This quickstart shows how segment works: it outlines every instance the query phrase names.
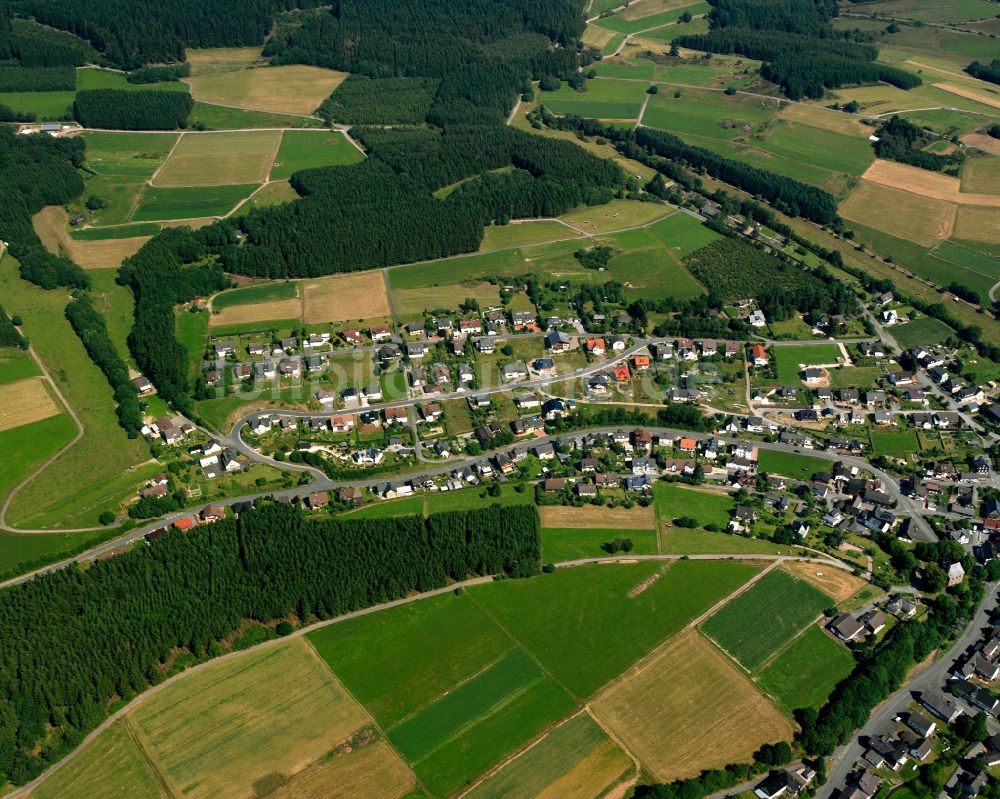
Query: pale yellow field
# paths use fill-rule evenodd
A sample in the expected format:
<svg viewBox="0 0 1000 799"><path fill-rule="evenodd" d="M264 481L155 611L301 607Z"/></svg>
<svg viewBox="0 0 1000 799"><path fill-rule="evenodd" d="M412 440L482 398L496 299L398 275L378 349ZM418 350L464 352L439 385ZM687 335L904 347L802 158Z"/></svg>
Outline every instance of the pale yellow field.
<svg viewBox="0 0 1000 799"><path fill-rule="evenodd" d="M595 716L612 730L628 748L658 780L667 781L697 775L701 770L721 767L728 763L749 761L754 751L764 743L791 739L795 727L755 686L710 643L695 631L681 635L618 682L607 688L591 705Z"/></svg>
<svg viewBox="0 0 1000 799"><path fill-rule="evenodd" d="M231 132L187 132L182 135L164 164L151 180L151 185L162 187L205 186L266 182L277 153L281 138L281 131L264 130Z"/></svg>
<svg viewBox="0 0 1000 799"><path fill-rule="evenodd" d="M842 134L867 137L872 129L865 126L856 118L846 113L833 111L823 108L795 103L790 103L778 112L778 117L792 121L800 122L804 124Z"/></svg>
<svg viewBox="0 0 1000 799"><path fill-rule="evenodd" d="M398 314L419 314L427 310L444 307L455 307L467 298L474 298L484 307L499 304L499 290L497 286L484 281L475 283L458 283L439 286L399 289L392 293Z"/></svg>
<svg viewBox="0 0 1000 799"><path fill-rule="evenodd" d="M115 239L84 241L73 240L67 229L68 215L63 206L46 206L32 218L34 230L47 250L55 255L64 255L85 269L102 268L118 268L124 259L135 254L151 237L146 236Z"/></svg>
<svg viewBox="0 0 1000 799"><path fill-rule="evenodd" d="M558 217L580 231L587 233L596 233L613 231L642 225L670 214L672 210L660 204L620 199L600 206L581 208Z"/></svg>
<svg viewBox="0 0 1000 799"><path fill-rule="evenodd" d="M289 299L269 302L226 307L217 313L213 313L210 318L210 325L215 327L281 320L298 319L302 312L302 302L298 299Z"/></svg>
<svg viewBox="0 0 1000 799"><path fill-rule="evenodd" d="M32 799L65 799L69 797L85 797L89 799L170 799L170 795L144 759L124 720L117 720L29 794Z"/></svg>
<svg viewBox="0 0 1000 799"><path fill-rule="evenodd" d="M371 721L332 676L323 662L302 638L208 666L151 695L128 714L142 747L176 796L228 799L253 795L255 783L276 781L276 774L287 780L316 762Z"/></svg>
<svg viewBox="0 0 1000 799"><path fill-rule="evenodd" d="M0 386L0 431L11 429L59 414L62 410L51 396L43 378L33 377Z"/></svg>
<svg viewBox="0 0 1000 799"><path fill-rule="evenodd" d="M811 583L838 602L842 602L855 594L865 587L866 582L850 573L838 568L800 561L790 561L781 566L794 576Z"/></svg>
<svg viewBox="0 0 1000 799"><path fill-rule="evenodd" d="M990 96L979 91L975 91L967 88L948 83L934 83L933 86L952 94L981 103L990 107L1000 109L1000 99Z"/></svg>
<svg viewBox="0 0 1000 799"><path fill-rule="evenodd" d="M588 528L603 529L653 529L655 525L654 507L651 505L647 507L635 506L631 509L596 506L575 507L569 506L543 506L539 508L542 527L582 529Z"/></svg>
<svg viewBox="0 0 1000 799"><path fill-rule="evenodd" d="M1000 244L1000 209L974 206L959 206L953 235L957 238L996 244Z"/></svg>
<svg viewBox="0 0 1000 799"><path fill-rule="evenodd" d="M693 0L637 0L634 2L630 3L628 7L617 13L617 15L624 19L631 20L639 19L673 9L692 4Z"/></svg>
<svg viewBox="0 0 1000 799"><path fill-rule="evenodd" d="M861 86L837 89L832 92L832 97L843 103L853 100L857 101L863 111L874 113L886 113L897 110L903 110L914 107L913 96L908 92L890 85L879 84L870 86Z"/></svg>
<svg viewBox="0 0 1000 799"><path fill-rule="evenodd" d="M952 235L957 208L956 204L921 196L868 181L863 179L839 207L839 212L844 218L929 247Z"/></svg>
<svg viewBox="0 0 1000 799"><path fill-rule="evenodd" d="M582 37L583 43L599 49L602 48L618 34L614 31L591 24L588 24Z"/></svg>
<svg viewBox="0 0 1000 799"><path fill-rule="evenodd" d="M980 158L969 158L965 163L962 170L960 190L964 193L1000 194L1000 157L984 157Z"/></svg>
<svg viewBox="0 0 1000 799"><path fill-rule="evenodd" d="M387 317L391 315L391 311L384 274L380 269L372 271L335 275L305 283L302 290L304 301L303 320L308 324Z"/></svg>
<svg viewBox="0 0 1000 799"><path fill-rule="evenodd" d="M255 63L262 62L262 52L263 48L258 46L241 48L211 48L197 49L187 48L186 53L186 59L191 67L191 74L195 76L226 71L237 71L246 69Z"/></svg>
<svg viewBox="0 0 1000 799"><path fill-rule="evenodd" d="M268 112L302 115L312 115L317 108L347 77L347 73L301 65L290 65L231 71L217 71L210 74L194 75L186 80L191 87L193 97L197 100L224 105Z"/></svg>
<svg viewBox="0 0 1000 799"><path fill-rule="evenodd" d="M368 799L396 799L407 794L415 786L415 778L408 768L386 742L381 740L354 751L335 755L325 762L315 764L293 777L291 781L268 795L271 799L355 799L362 796Z"/></svg>
<svg viewBox="0 0 1000 799"><path fill-rule="evenodd" d="M962 192L959 179L942 173L933 172L893 161L876 159L861 177L865 180L909 192L924 197L961 204L1000 207L1000 194L990 194Z"/></svg>
<svg viewBox="0 0 1000 799"><path fill-rule="evenodd" d="M604 795L608 787L620 779L624 771L633 765L622 751L613 741L608 740L584 757L568 772L560 777L537 794L536 799L593 799Z"/></svg>
<svg viewBox="0 0 1000 799"><path fill-rule="evenodd" d="M991 136L980 133L969 133L960 137L962 142L970 146L995 155L1000 155L1000 140L995 139Z"/></svg>

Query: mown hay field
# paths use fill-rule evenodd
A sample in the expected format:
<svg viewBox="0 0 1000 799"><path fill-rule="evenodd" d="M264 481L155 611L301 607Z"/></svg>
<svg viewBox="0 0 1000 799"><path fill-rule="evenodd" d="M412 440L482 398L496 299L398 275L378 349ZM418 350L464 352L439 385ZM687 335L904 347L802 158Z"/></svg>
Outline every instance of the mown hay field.
<svg viewBox="0 0 1000 799"><path fill-rule="evenodd" d="M580 528L631 529L654 529L655 519L653 505L645 507L637 506L629 509L594 506L575 507L569 506L544 506L539 508L539 513L543 527L560 528Z"/></svg>
<svg viewBox="0 0 1000 799"><path fill-rule="evenodd" d="M818 617L824 609L832 604L831 598L810 584L796 578L779 568L771 571L709 618L702 626L702 630L726 652L749 671L755 671L788 640L802 631Z"/></svg>
<svg viewBox="0 0 1000 799"><path fill-rule="evenodd" d="M0 431L5 431L45 419L60 414L62 410L51 395L45 381L40 377L33 377L0 385Z"/></svg>
<svg viewBox="0 0 1000 799"><path fill-rule="evenodd" d="M631 554L644 555L657 554L657 536L655 531L650 529L633 529L592 527L588 528L554 528L542 527L541 532L543 561L555 563L585 558L607 557L609 553L603 546L618 538L631 540L633 547Z"/></svg>
<svg viewBox="0 0 1000 799"><path fill-rule="evenodd" d="M960 191L974 193L1000 194L1000 157L983 157L981 158L969 158L965 163L962 169Z"/></svg>
<svg viewBox="0 0 1000 799"><path fill-rule="evenodd" d="M301 316L302 301L296 299L288 299L229 306L218 312L211 315L209 324L213 327L231 327L241 325L248 325L261 322L295 319Z"/></svg>
<svg viewBox="0 0 1000 799"><path fill-rule="evenodd" d="M709 642L693 630L675 639L632 672L603 691L591 705L597 719L607 726L659 781L667 781L696 775L704 769L717 768L733 762L747 762L760 744L790 739L794 730L792 722L785 716Z"/></svg>
<svg viewBox="0 0 1000 799"><path fill-rule="evenodd" d="M814 585L837 602L843 602L863 589L867 584L864 580L842 569L804 561L789 561L782 566L794 576L804 580Z"/></svg>
<svg viewBox="0 0 1000 799"><path fill-rule="evenodd" d="M929 247L952 236L956 217L956 207L954 203L912 193L864 179L859 182L846 201L840 204L839 212L847 220L871 226L891 235ZM892 213L887 213L886 209L892 209Z"/></svg>
<svg viewBox="0 0 1000 799"><path fill-rule="evenodd" d="M190 85L193 97L199 101L260 111L301 115L311 115L318 107L347 77L347 73L303 65L283 66L212 72L194 75L184 80Z"/></svg>
<svg viewBox="0 0 1000 799"><path fill-rule="evenodd" d="M211 665L149 696L127 715L139 741L174 793L191 797L242 797L251 793L259 781L277 782L276 775L286 779L310 766L371 722L364 711L331 676L319 658L303 640L296 640Z"/></svg>
<svg viewBox="0 0 1000 799"><path fill-rule="evenodd" d="M282 136L281 131L262 130L229 132L188 132L183 134L160 169L151 180L151 185L162 187L209 186L253 183L267 180L279 148Z"/></svg>
<svg viewBox="0 0 1000 799"><path fill-rule="evenodd" d="M474 788L465 796L469 799L503 799L516 796L531 796L540 799L592 799L602 795L612 785L635 771L634 763L587 713L580 713L550 732L537 743Z"/></svg>
<svg viewBox="0 0 1000 799"><path fill-rule="evenodd" d="M822 630L819 626L813 625L774 658L758 675L758 684L769 694L779 701L780 705L789 711L802 707L820 707L826 700L838 682L851 672L855 661L849 650Z"/></svg>
<svg viewBox="0 0 1000 799"><path fill-rule="evenodd" d="M959 206L953 232L956 238L993 244L1000 244L1000 209L976 206Z"/></svg>
<svg viewBox="0 0 1000 799"><path fill-rule="evenodd" d="M893 161L876 159L862 176L865 180L898 189L928 198L966 205L1000 207L1000 193L977 193L961 191L961 183L959 179L946 174L933 172Z"/></svg>
<svg viewBox="0 0 1000 799"><path fill-rule="evenodd" d="M221 217L226 215L258 188L257 184L240 184L202 187L195 186L171 187L146 187L136 208L131 217L131 221L185 220L185 225L190 220L200 220L207 217Z"/></svg>
<svg viewBox="0 0 1000 799"><path fill-rule="evenodd" d="M85 269L118 268L124 259L134 255L152 236L140 236L100 239L76 239L70 236L67 229L68 217L66 210L60 206L46 206L32 218L34 230L48 251L57 255L65 255Z"/></svg>
<svg viewBox="0 0 1000 799"><path fill-rule="evenodd" d="M305 283L302 288L303 304L303 321L308 324L320 324L330 322L379 318L390 316L391 311L385 277L382 269L363 272L328 276Z"/></svg>
<svg viewBox="0 0 1000 799"><path fill-rule="evenodd" d="M499 304L500 299L498 286L484 281L472 281L444 285L397 289L393 289L393 297L397 312L401 316L421 316L425 311L437 308L455 308L467 298L474 298L483 308Z"/></svg>

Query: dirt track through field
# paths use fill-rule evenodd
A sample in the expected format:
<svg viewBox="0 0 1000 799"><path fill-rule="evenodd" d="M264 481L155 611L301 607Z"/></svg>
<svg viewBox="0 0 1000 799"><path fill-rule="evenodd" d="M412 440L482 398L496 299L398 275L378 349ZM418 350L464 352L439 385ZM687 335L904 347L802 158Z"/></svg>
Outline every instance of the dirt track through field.
<svg viewBox="0 0 1000 799"><path fill-rule="evenodd" d="M42 377L34 377L0 386L0 431L4 431L57 415L61 410L49 393Z"/></svg>
<svg viewBox="0 0 1000 799"><path fill-rule="evenodd" d="M1000 208L1000 195L966 193L960 192L960 182L957 178L886 160L876 159L861 177L866 180L921 196L959 204Z"/></svg>

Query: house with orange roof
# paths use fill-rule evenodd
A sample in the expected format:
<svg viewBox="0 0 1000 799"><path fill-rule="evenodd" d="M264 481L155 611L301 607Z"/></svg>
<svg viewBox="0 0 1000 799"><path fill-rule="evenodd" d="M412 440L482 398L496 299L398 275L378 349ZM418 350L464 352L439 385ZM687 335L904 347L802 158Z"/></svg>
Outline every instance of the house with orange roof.
<svg viewBox="0 0 1000 799"><path fill-rule="evenodd" d="M754 344L752 347L752 352L753 362L755 366L766 367L769 363L769 362L765 348L759 344Z"/></svg>
<svg viewBox="0 0 1000 799"><path fill-rule="evenodd" d="M591 339L588 339L585 344L587 352L593 355L598 356L603 355L606 350L605 340L602 338L595 338Z"/></svg>
<svg viewBox="0 0 1000 799"><path fill-rule="evenodd" d="M627 382L630 378L630 372L627 366L623 365L614 368L613 373L616 380L620 382Z"/></svg>
<svg viewBox="0 0 1000 799"><path fill-rule="evenodd" d="M176 520L173 525L177 530L184 531L192 529L197 525L193 517L186 517Z"/></svg>
<svg viewBox="0 0 1000 799"><path fill-rule="evenodd" d="M353 414L342 414L331 416L330 420L331 430L334 432L346 432L353 429L355 422Z"/></svg>
<svg viewBox="0 0 1000 799"><path fill-rule="evenodd" d="M697 440L689 437L681 437L678 442L678 448L681 452L692 453L696 452L697 446Z"/></svg>
<svg viewBox="0 0 1000 799"><path fill-rule="evenodd" d="M636 355L633 359L633 366L638 371L645 371L649 369L650 365L650 357L646 355Z"/></svg>

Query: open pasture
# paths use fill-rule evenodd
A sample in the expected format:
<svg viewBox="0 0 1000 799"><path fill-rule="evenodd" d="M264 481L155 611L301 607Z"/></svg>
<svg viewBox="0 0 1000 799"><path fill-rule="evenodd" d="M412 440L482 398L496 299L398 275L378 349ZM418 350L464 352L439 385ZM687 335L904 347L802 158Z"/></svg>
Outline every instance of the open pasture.
<svg viewBox="0 0 1000 799"><path fill-rule="evenodd" d="M992 244L1000 244L1000 209L987 207L960 205L958 209L953 232L956 238Z"/></svg>
<svg viewBox="0 0 1000 799"><path fill-rule="evenodd" d="M769 449L759 449L758 454L758 466L761 471L770 474L774 474L801 480L810 480L816 472L829 470L831 461L812 456L795 453Z"/></svg>
<svg viewBox="0 0 1000 799"><path fill-rule="evenodd" d="M861 180L845 201L840 204L839 213L847 220L876 227L886 233L929 247L952 235L956 216L955 204L937 199L912 193L865 179ZM887 208L893 208L895 213L884 213Z"/></svg>
<svg viewBox="0 0 1000 799"><path fill-rule="evenodd" d="M606 233L646 225L658 219L674 214L673 210L657 202L641 202L633 200L614 200L606 204L576 209L561 216L560 220L585 233Z"/></svg>
<svg viewBox="0 0 1000 799"><path fill-rule="evenodd" d="M778 118L807 125L829 131L866 140L870 133L871 129L862 124L857 117L846 113L832 110L817 106L811 106L798 103L787 103L777 114Z"/></svg>
<svg viewBox="0 0 1000 799"><path fill-rule="evenodd" d="M652 506L645 507L637 506L630 509L595 506L574 507L570 506L545 506L538 508L542 527L569 528L581 529L598 527L609 529L653 529L655 522Z"/></svg>
<svg viewBox="0 0 1000 799"><path fill-rule="evenodd" d="M492 225L486 228L480 250L487 251L579 238L581 233L559 222L551 220L532 220L523 222L513 222L502 226Z"/></svg>
<svg viewBox="0 0 1000 799"><path fill-rule="evenodd" d="M650 529L603 528L595 526L586 528L556 528L542 527L541 532L543 561L555 563L584 558L606 557L608 553L602 546L616 538L626 538L633 542L632 554L657 554L657 537L655 531Z"/></svg>
<svg viewBox="0 0 1000 799"><path fill-rule="evenodd" d="M635 770L634 763L587 713L580 713L550 732L536 744L505 765L466 794L467 799L503 799L514 796L530 796L548 799L597 799L612 785Z"/></svg>
<svg viewBox="0 0 1000 799"><path fill-rule="evenodd" d="M893 327L891 331L892 336L903 349L915 346L931 346L941 342L954 334L953 330L946 324L932 317L924 317L917 320Z"/></svg>
<svg viewBox="0 0 1000 799"><path fill-rule="evenodd" d="M306 768L371 722L364 711L331 676L306 642L300 639L211 665L150 696L127 715L139 741L173 792L193 797L244 797L261 781L274 779L277 774L284 780Z"/></svg>
<svg viewBox="0 0 1000 799"><path fill-rule="evenodd" d="M933 172L893 161L876 159L863 175L865 180L932 199L961 204L992 207L1000 207L1000 194L986 194L961 191L961 183L957 178L941 173Z"/></svg>
<svg viewBox="0 0 1000 799"><path fill-rule="evenodd" d="M702 224L694 217L685 213L675 213L648 227L648 232L657 239L666 245L668 249L678 260L715 241L719 238L719 234Z"/></svg>
<svg viewBox="0 0 1000 799"><path fill-rule="evenodd" d="M191 69L191 75L196 76L220 72L238 71L248 69L254 64L263 62L262 53L263 47L206 48L187 48L185 55Z"/></svg>
<svg viewBox="0 0 1000 799"><path fill-rule="evenodd" d="M299 199L299 194L293 189L288 181L272 181L263 185L250 196L246 201L239 205L233 213L236 217L248 214L252 210L281 204Z"/></svg>
<svg viewBox="0 0 1000 799"><path fill-rule="evenodd" d="M303 321L307 324L319 324L331 322L377 318L391 316L391 311L384 273L379 269L370 271L329 276L304 283L302 288L303 304Z"/></svg>
<svg viewBox="0 0 1000 799"><path fill-rule="evenodd" d="M790 561L783 564L783 568L796 577L812 584L839 603L845 601L859 592L867 585L865 581L842 569L804 561Z"/></svg>
<svg viewBox="0 0 1000 799"><path fill-rule="evenodd" d="M791 554L794 548L775 544L768 540L734 534L669 527L660 533L661 552L665 554L691 555L698 554Z"/></svg>
<svg viewBox="0 0 1000 799"><path fill-rule="evenodd" d="M52 397L44 380L40 377L31 377L26 379L0 385L0 431L5 431L55 416L63 411Z"/></svg>
<svg viewBox="0 0 1000 799"><path fill-rule="evenodd" d="M932 257L946 262L952 266L978 273L994 281L1000 280L1000 258L987 252L978 250L952 240L947 240L941 242L927 254Z"/></svg>
<svg viewBox="0 0 1000 799"><path fill-rule="evenodd" d="M267 180L282 138L281 131L258 131L216 132L184 132L163 165L151 180L151 185L161 187L212 186L261 182Z"/></svg>
<svg viewBox="0 0 1000 799"><path fill-rule="evenodd" d="M759 685L789 711L802 707L820 707L826 700L838 682L850 673L854 665L854 659L848 649L825 633L818 625L812 625L769 663L758 675Z"/></svg>
<svg viewBox="0 0 1000 799"><path fill-rule="evenodd" d="M793 385L801 380L799 374L802 366L812 366L836 364L842 356L839 347L832 343L818 343L799 346L775 346L773 350L777 375L780 383Z"/></svg>
<svg viewBox="0 0 1000 799"><path fill-rule="evenodd" d="M986 0L945 0L937 2L920 2L920 0L887 0L865 5L865 13L877 14L929 22L946 22L951 23L972 21L995 17L996 13L992 4Z"/></svg>
<svg viewBox="0 0 1000 799"><path fill-rule="evenodd" d="M499 289L496 285L483 281L470 280L465 282L415 288L393 289L393 302L400 317L421 317L425 312L438 308L455 308L467 298L472 298L478 301L483 308L499 304Z"/></svg>
<svg viewBox="0 0 1000 799"><path fill-rule="evenodd" d="M164 188L150 187L146 188L132 217L132 221L189 220L207 217L221 217L227 215L239 203L248 197L256 190L257 186L252 184L200 187L189 186Z"/></svg>
<svg viewBox="0 0 1000 799"><path fill-rule="evenodd" d="M933 83L934 87L942 90L950 94L980 103L994 109L1000 109L1000 98L990 95L995 92L991 89L986 90L991 94L971 89L964 86L946 82Z"/></svg>
<svg viewBox="0 0 1000 799"><path fill-rule="evenodd" d="M283 180L289 178L294 172L304 169L337 165L348 165L364 160L364 154L347 139L346 135L338 131L325 131L284 131L281 135L281 141L274 164L270 171L270 180Z"/></svg>
<svg viewBox="0 0 1000 799"><path fill-rule="evenodd" d="M907 459L909 455L918 452L920 448L915 430L892 430L872 429L870 433L872 450L875 455L890 457L900 459Z"/></svg>
<svg viewBox="0 0 1000 799"><path fill-rule="evenodd" d="M676 22L686 11L694 15L706 13L711 7L706 3L685 1L677 2L670 0L648 0L630 7L612 16L597 20L600 26L625 34L649 31Z"/></svg>
<svg viewBox="0 0 1000 799"><path fill-rule="evenodd" d="M963 166L961 178L960 191L972 193L1000 194L1000 157L983 157L979 158L969 158Z"/></svg>
<svg viewBox="0 0 1000 799"><path fill-rule="evenodd" d="M217 328L224 327L230 328L245 325L251 326L258 323L273 322L291 319L298 319L301 315L301 301L296 298L229 306L210 316L210 325Z"/></svg>
<svg viewBox="0 0 1000 799"><path fill-rule="evenodd" d="M538 579L476 586L468 592L564 686L578 697L588 697L664 640L673 635L747 581L757 570L756 565L740 562L681 561L668 565L646 562L616 565L588 565L564 569Z"/></svg>
<svg viewBox="0 0 1000 799"><path fill-rule="evenodd" d="M669 524L672 519L688 516L696 519L701 526L713 524L719 527L725 527L729 520L729 513L736 505L729 494L721 492L701 490L683 484L658 481L653 486L654 503L657 517L662 524Z"/></svg>
<svg viewBox="0 0 1000 799"><path fill-rule="evenodd" d="M299 283L291 281L262 283L224 291L214 296L211 302L212 309L219 311L232 307L253 304L261 304L298 298L299 294Z"/></svg>
<svg viewBox="0 0 1000 799"><path fill-rule="evenodd" d="M771 570L746 591L732 600L702 625L703 632L711 638L726 652L749 671L754 672L790 638L803 630L831 604L831 598L811 585L778 568Z"/></svg>
<svg viewBox="0 0 1000 799"><path fill-rule="evenodd" d="M693 630L672 641L633 671L604 691L593 703L593 711L659 781L695 776L704 769L717 768L733 762L746 762L761 744L790 739L794 729L792 724L748 679L708 642Z"/></svg>
<svg viewBox="0 0 1000 799"><path fill-rule="evenodd" d="M347 77L346 73L304 65L286 65L286 66L251 68L194 74L184 80L190 85L192 96L198 101L267 112L303 115L311 115L318 107Z"/></svg>
<svg viewBox="0 0 1000 799"><path fill-rule="evenodd" d="M669 131L682 137L686 134L724 141L730 141L744 134L745 130L773 118L779 108L779 103L775 101L742 95L728 96L721 92L686 88L681 90L681 97L675 98L672 92L661 92L651 97L643 118L644 125Z"/></svg>
<svg viewBox="0 0 1000 799"><path fill-rule="evenodd" d="M11 383L39 375L40 371L37 365L28 352L19 348L0 346L0 384Z"/></svg>
<svg viewBox="0 0 1000 799"><path fill-rule="evenodd" d="M638 117L644 100L646 87L641 83L611 79L596 79L585 82L585 91L577 91L564 82L556 92L541 92L540 100L548 109L557 114L574 114L582 116L609 119L634 120Z"/></svg>

